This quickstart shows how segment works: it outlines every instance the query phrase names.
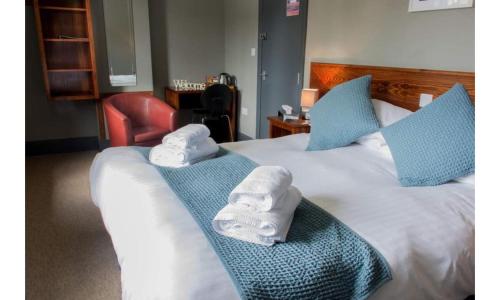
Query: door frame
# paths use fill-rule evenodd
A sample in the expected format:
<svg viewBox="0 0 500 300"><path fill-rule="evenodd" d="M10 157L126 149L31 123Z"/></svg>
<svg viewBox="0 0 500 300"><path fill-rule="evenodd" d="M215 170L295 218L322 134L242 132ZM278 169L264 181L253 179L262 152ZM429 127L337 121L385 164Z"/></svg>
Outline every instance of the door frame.
<svg viewBox="0 0 500 300"><path fill-rule="evenodd" d="M261 124L260 119L262 95L261 94L261 84L262 64L262 52L263 40L260 39L260 35L263 31L263 15L262 11L263 7L262 2L270 0L259 0L258 15L258 34L257 38L258 40L257 75L257 96L256 119L256 139L268 137L261 137L260 134ZM304 8L301 7L300 15L305 14L305 21L302 28L303 36L304 43L303 44L302 54L300 58L302 62L301 67L301 77L302 89L304 85L303 79L304 81L305 57L307 32L308 16L308 8L309 0L301 0L301 5L305 1ZM280 0L285 1L287 0Z"/></svg>

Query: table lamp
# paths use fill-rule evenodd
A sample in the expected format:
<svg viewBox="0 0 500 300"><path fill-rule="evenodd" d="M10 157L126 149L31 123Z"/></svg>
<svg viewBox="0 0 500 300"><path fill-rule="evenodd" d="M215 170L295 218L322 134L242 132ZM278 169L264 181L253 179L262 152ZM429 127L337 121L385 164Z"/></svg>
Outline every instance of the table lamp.
<svg viewBox="0 0 500 300"><path fill-rule="evenodd" d="M307 120L311 119L310 118L309 113L309 109L313 106L318 99L319 95L319 90L317 89L303 89L301 93L301 102L302 112L304 112L304 118Z"/></svg>

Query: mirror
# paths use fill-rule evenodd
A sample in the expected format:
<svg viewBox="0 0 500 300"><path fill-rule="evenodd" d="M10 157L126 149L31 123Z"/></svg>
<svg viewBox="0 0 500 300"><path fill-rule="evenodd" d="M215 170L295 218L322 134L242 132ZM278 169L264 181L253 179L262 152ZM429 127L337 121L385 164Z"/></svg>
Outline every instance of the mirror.
<svg viewBox="0 0 500 300"><path fill-rule="evenodd" d="M132 0L104 0L103 5L107 51L111 86L134 86L137 84L136 75L136 68L135 47L133 19Z"/></svg>

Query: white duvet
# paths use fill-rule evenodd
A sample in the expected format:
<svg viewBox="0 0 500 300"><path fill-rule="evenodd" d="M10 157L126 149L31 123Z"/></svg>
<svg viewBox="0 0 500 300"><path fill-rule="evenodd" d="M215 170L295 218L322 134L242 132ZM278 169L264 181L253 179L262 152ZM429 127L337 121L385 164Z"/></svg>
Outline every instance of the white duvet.
<svg viewBox="0 0 500 300"><path fill-rule="evenodd" d="M226 148L242 154L262 165L281 165L290 170L294 179L293 184L299 188L305 197L337 217L365 239L383 255L390 265L393 280L384 285L373 295L372 299L463 299L474 292L474 186L456 182L434 187L401 187L398 183L393 162L368 147L356 145L328 151L306 152L308 134L299 134L271 140L258 140L224 144ZM101 211L105 225L111 236L121 268L122 280L122 294L124 299L239 299L238 294L223 266L195 221L158 172L142 155L126 147L108 149L97 155L90 172L92 198Z"/></svg>

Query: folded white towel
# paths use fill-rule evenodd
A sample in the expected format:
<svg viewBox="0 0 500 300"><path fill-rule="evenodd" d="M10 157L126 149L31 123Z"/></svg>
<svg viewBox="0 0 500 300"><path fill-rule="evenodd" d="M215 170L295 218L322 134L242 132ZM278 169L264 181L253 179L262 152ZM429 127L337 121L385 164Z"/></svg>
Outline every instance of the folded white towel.
<svg viewBox="0 0 500 300"><path fill-rule="evenodd" d="M216 156L216 153L202 157L197 158L187 162L180 162L173 160L169 160L168 158L156 159L151 161L151 163L163 167L178 168L190 166L199 162L213 158Z"/></svg>
<svg viewBox="0 0 500 300"><path fill-rule="evenodd" d="M195 159L212 154L217 152L219 148L215 141L211 138L207 138L199 143L195 145L189 147L183 148L173 145L169 144L161 144L156 146L151 149L150 154L150 160L157 158L162 158L164 157L170 160L182 163L188 162Z"/></svg>
<svg viewBox="0 0 500 300"><path fill-rule="evenodd" d="M207 139L210 135L210 130L205 125L201 124L189 124L180 128L173 132L166 135L162 140L162 144L168 144L176 146L180 148L184 148L188 147L193 146Z"/></svg>
<svg viewBox="0 0 500 300"><path fill-rule="evenodd" d="M212 225L215 231L222 235L253 243L259 244L267 246L271 246L276 242L284 242L293 219L294 212L301 200L302 196L300 192L297 188L290 186L280 201L271 211L265 212L255 212L243 206L228 204L217 214L212 222Z"/></svg>
<svg viewBox="0 0 500 300"><path fill-rule="evenodd" d="M185 148L180 148L176 146L167 144L161 144L152 148L149 154L149 161L154 164L165 167L175 167L175 168L188 166L206 159L214 157L218 151L219 148L215 141L211 138L206 138L205 140L197 145Z"/></svg>
<svg viewBox="0 0 500 300"><path fill-rule="evenodd" d="M280 166L261 166L254 169L229 195L229 203L237 205L242 205L261 212L271 210L276 204L280 198L287 190L291 184L293 179L291 173L286 169Z"/></svg>

